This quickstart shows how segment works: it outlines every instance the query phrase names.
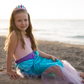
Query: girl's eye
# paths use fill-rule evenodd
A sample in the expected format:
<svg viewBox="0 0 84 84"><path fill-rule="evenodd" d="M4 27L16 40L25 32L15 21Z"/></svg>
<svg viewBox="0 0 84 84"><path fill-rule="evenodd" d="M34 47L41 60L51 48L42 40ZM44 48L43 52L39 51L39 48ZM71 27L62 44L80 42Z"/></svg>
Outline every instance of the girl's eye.
<svg viewBox="0 0 84 84"><path fill-rule="evenodd" d="M19 23L21 20L18 20Z"/></svg>
<svg viewBox="0 0 84 84"><path fill-rule="evenodd" d="M26 19L23 21L27 21L27 19Z"/></svg>

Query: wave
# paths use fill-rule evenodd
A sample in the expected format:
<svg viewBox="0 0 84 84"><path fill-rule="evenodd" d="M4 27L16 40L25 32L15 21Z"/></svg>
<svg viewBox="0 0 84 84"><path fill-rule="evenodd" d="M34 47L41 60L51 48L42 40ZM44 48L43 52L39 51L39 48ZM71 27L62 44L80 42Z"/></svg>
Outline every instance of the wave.
<svg viewBox="0 0 84 84"><path fill-rule="evenodd" d="M84 39L84 36L81 36L77 35L79 36L74 36L71 38L77 38Z"/></svg>

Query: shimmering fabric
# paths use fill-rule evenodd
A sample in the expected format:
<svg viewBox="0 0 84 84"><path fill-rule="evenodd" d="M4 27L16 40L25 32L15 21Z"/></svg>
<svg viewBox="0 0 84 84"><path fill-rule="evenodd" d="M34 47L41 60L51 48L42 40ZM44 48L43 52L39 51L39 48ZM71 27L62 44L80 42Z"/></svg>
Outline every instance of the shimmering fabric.
<svg viewBox="0 0 84 84"><path fill-rule="evenodd" d="M80 77L80 74L76 71L76 69L70 65L71 64L64 60L62 60L63 63L63 65L64 66L63 69L60 67L59 68L61 71L57 73L56 73L57 71L55 71L55 69L52 69L52 67L50 67L51 68L50 70L52 70L54 73L49 73L49 74L44 73L44 74L43 73L41 77L42 77L42 79L44 81L45 84L84 84L84 83L82 83L82 81L83 79ZM61 76L59 76L61 74ZM59 74L59 75L58 74ZM56 75L57 75L57 76Z"/></svg>
<svg viewBox="0 0 84 84"><path fill-rule="evenodd" d="M61 61L57 59L56 59L54 63L52 59L43 58L39 56L39 52L37 51L34 52L35 56L35 59L31 59L20 63L15 65L17 66L15 67L18 67L21 71L21 72L25 73L24 72L28 73L29 77L30 76L36 75L39 76L48 68L52 66L57 66L57 65L61 67L63 67L63 65Z"/></svg>
<svg viewBox="0 0 84 84"><path fill-rule="evenodd" d="M16 64L17 69L17 73L22 77L27 76L29 78L33 77L38 78L36 77L41 76L42 80L44 83L45 84L84 84L80 81L82 81L82 79L79 74L75 69L75 68L70 65L67 61L63 60L62 59L62 63L60 60L56 59L54 63L52 59L43 58L39 56L39 52L37 51L35 51L34 54L35 54L35 58L33 59L32 59L19 63L20 64Z"/></svg>

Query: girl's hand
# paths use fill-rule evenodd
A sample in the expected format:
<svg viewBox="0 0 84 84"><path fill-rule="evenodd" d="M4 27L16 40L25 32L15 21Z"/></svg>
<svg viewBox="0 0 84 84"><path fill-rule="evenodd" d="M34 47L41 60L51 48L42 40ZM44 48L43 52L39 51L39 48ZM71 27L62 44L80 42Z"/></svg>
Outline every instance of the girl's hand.
<svg viewBox="0 0 84 84"><path fill-rule="evenodd" d="M12 71L6 73L10 76L11 81L13 77L15 80L19 78L18 74L16 72Z"/></svg>
<svg viewBox="0 0 84 84"><path fill-rule="evenodd" d="M58 59L54 56L51 56L51 58L55 63L55 60Z"/></svg>

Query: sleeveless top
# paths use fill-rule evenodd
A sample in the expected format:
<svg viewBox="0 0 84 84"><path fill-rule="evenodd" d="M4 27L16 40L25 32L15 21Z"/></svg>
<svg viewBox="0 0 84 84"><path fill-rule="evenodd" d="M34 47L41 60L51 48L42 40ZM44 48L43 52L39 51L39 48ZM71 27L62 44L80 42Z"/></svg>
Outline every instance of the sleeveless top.
<svg viewBox="0 0 84 84"><path fill-rule="evenodd" d="M13 55L14 55L15 60L18 60L24 57L34 51L32 50L31 45L30 38L28 38L24 37L23 40L24 38L25 45L25 49L22 48L22 44L20 40L21 39L19 39L15 50Z"/></svg>

